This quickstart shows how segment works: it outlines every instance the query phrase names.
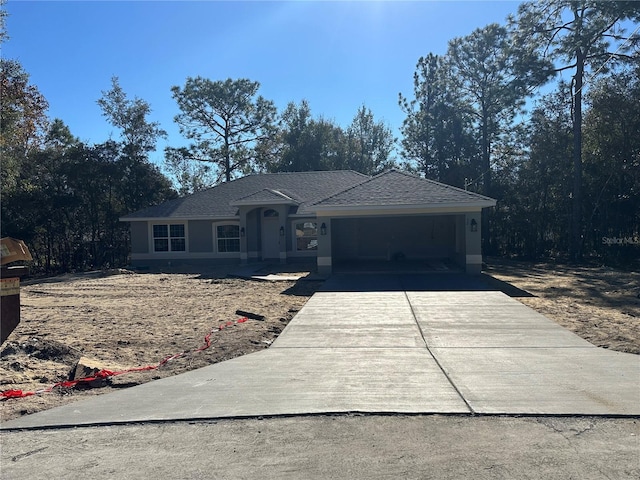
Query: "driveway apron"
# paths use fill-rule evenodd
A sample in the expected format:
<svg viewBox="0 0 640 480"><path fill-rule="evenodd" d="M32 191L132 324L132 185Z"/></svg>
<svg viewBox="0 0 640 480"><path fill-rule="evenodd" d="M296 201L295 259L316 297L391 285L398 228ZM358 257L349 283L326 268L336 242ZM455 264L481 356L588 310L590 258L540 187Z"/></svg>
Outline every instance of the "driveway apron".
<svg viewBox="0 0 640 480"><path fill-rule="evenodd" d="M462 275L425 275L340 275L331 278L305 305L269 349L182 374L5 422L0 428L87 425L155 421L356 412L369 413L400 413L604 415L640 415L640 356L608 351L594 346L480 280Z"/></svg>
<svg viewBox="0 0 640 480"><path fill-rule="evenodd" d="M500 292L456 292L452 295L440 292L406 292L430 350L474 413L494 414L621 415L640 415L640 356L598 348L526 306Z"/></svg>

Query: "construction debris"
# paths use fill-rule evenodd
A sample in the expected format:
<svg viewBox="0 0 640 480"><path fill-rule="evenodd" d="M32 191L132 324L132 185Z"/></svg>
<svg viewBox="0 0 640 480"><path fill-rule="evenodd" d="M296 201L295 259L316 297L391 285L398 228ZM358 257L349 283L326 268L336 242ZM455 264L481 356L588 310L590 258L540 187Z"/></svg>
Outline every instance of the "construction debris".
<svg viewBox="0 0 640 480"><path fill-rule="evenodd" d="M240 310L236 310L236 315L238 315L251 319L260 321L264 321L266 317L265 316L253 313Z"/></svg>

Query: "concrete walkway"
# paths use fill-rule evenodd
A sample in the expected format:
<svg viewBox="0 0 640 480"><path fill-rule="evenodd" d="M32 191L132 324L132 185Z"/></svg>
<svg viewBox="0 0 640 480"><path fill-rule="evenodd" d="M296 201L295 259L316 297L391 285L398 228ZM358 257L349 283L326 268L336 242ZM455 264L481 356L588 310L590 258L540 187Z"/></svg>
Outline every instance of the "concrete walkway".
<svg viewBox="0 0 640 480"><path fill-rule="evenodd" d="M355 412L378 413L528 414L640 416L640 356L599 349L524 305L476 279L460 275L430 276L407 275L367 276L343 275L331 278L321 292L316 293L290 323L270 349L172 377L74 403L4 423L1 428L22 428L109 424L136 422Z"/></svg>

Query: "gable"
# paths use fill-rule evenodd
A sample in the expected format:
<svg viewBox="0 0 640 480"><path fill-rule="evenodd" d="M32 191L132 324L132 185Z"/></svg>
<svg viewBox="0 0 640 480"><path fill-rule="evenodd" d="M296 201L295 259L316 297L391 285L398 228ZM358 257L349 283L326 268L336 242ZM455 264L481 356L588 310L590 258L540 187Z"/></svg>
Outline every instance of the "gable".
<svg viewBox="0 0 640 480"><path fill-rule="evenodd" d="M495 206L496 200L478 194L395 170L390 170L319 201L312 206L317 211L338 209L365 209L369 207L440 207L463 208L467 207L480 208Z"/></svg>

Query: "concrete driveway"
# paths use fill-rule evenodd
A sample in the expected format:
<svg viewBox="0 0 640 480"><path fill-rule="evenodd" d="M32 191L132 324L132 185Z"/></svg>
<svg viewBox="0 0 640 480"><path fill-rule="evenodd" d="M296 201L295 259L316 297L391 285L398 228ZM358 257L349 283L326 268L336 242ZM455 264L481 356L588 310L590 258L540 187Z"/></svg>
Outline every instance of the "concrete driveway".
<svg viewBox="0 0 640 480"><path fill-rule="evenodd" d="M307 303L269 349L172 377L89 399L4 423L2 429L127 423L136 422L355 412L378 413L418 413L640 416L640 356L599 349L479 279L453 274L437 275L340 275L332 277Z"/></svg>

